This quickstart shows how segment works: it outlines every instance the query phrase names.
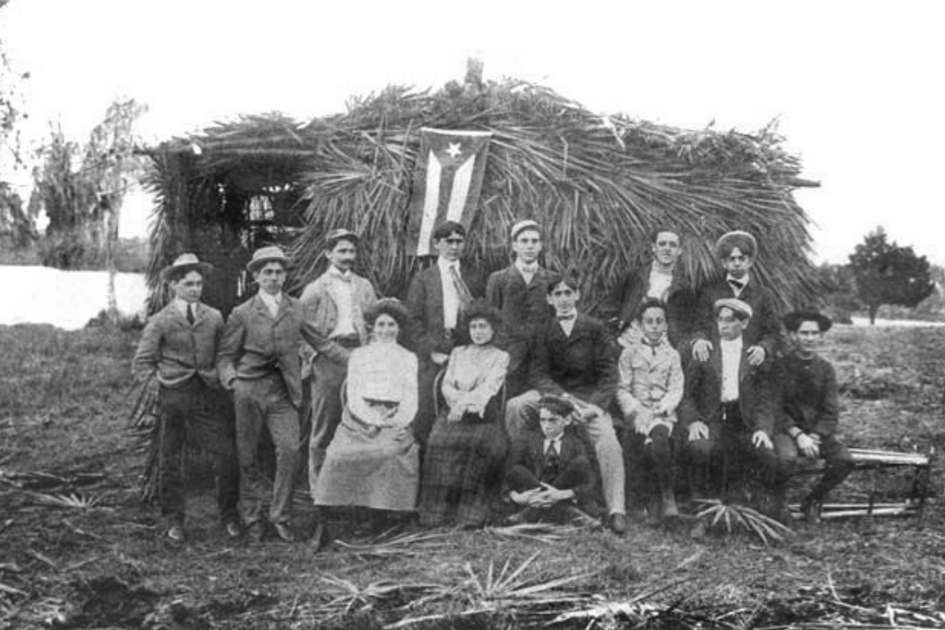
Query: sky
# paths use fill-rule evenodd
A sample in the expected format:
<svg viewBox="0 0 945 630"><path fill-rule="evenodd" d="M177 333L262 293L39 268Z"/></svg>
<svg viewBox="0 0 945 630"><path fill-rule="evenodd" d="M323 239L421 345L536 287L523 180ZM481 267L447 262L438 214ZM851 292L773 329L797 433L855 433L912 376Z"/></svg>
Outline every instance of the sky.
<svg viewBox="0 0 945 630"><path fill-rule="evenodd" d="M0 11L0 41L13 67L31 73L21 86L29 119L22 129L29 139L41 139L55 120L72 137L83 142L115 97L132 97L150 107L138 129L147 141L155 142L244 114L281 111L301 119L343 111L347 99L395 84L435 87L463 77L468 56L483 59L486 79L511 76L543 83L600 114L622 112L641 119L684 128L755 131L776 118L788 149L802 157L803 177L821 182L821 188L800 190L795 195L813 221L815 261L843 262L867 233L881 224L899 245L910 245L937 264L945 264L945 247L941 246L945 215L938 185L943 169L945 93L942 80L945 4L933 1L863 2L652 1L578 2L483 0L471 3L268 0L264 2L185 0L13 0ZM124 236L145 232L147 202L129 200L122 218Z"/></svg>

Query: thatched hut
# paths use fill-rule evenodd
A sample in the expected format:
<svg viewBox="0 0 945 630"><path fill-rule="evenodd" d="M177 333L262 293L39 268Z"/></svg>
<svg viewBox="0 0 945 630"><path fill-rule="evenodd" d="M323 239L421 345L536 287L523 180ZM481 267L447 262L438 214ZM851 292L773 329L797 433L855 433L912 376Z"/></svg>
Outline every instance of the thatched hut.
<svg viewBox="0 0 945 630"><path fill-rule="evenodd" d="M664 224L676 228L685 238L685 273L698 285L718 273L712 249L718 236L729 229L746 229L758 235L764 247L755 269L787 304L812 297L808 219L793 197L795 187L815 185L800 178L800 161L782 148L782 140L771 127L752 135L736 132L686 131L639 121L624 116L602 117L544 87L512 79L484 84L474 80L427 93L396 86L350 103L346 113L300 123L280 115L247 117L164 143L150 151L154 167L149 183L157 195L149 283L157 290L160 269L182 250L195 251L221 268L206 299L227 311L240 300L244 289L240 271L254 246L275 242L287 246L294 261L291 282L296 289L320 273L325 263L321 253L324 235L334 227L349 227L367 236L360 258L361 269L385 295L401 295L419 262L406 249L407 216L422 127L491 131L492 137L477 211L470 227L467 252L472 262L487 272L508 264L508 229L515 220L533 217L545 227L545 265L558 268L578 261L589 277L584 292L595 306L625 270L640 262L647 252L649 231ZM154 290L152 308L162 301Z"/></svg>

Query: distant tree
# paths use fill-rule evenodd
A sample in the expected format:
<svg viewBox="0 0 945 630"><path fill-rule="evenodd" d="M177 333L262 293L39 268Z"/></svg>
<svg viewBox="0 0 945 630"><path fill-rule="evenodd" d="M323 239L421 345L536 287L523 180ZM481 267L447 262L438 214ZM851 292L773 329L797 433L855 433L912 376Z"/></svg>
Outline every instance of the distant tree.
<svg viewBox="0 0 945 630"><path fill-rule="evenodd" d="M857 295L853 272L849 265L823 263L816 269L822 288L822 297L824 304L824 309L835 321L843 323L850 323L852 314L862 308L863 306Z"/></svg>
<svg viewBox="0 0 945 630"><path fill-rule="evenodd" d="M850 267L853 273L859 298L867 306L871 325L875 323L876 313L881 305L886 304L914 307L930 295L934 289L930 264L926 257L916 255L912 247L900 247L894 242L888 242L885 230L881 226L866 236L864 242L856 246L854 253L850 255Z"/></svg>

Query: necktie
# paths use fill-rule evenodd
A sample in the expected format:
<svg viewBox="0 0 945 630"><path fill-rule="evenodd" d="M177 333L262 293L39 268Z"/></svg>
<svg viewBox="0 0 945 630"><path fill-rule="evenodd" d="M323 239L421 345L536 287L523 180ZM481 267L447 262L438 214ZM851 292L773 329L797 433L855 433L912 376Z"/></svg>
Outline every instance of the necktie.
<svg viewBox="0 0 945 630"><path fill-rule="evenodd" d="M737 292L741 290L745 286L744 282L732 279L729 279L728 282L733 289Z"/></svg>
<svg viewBox="0 0 945 630"><path fill-rule="evenodd" d="M541 480L547 483L551 483L558 477L559 471L559 457L554 447L554 442L551 442L546 450L542 469Z"/></svg>
<svg viewBox="0 0 945 630"><path fill-rule="evenodd" d="M188 303L187 306L187 319L190 324L194 324L195 320L195 318L192 304Z"/></svg>
<svg viewBox="0 0 945 630"><path fill-rule="evenodd" d="M560 316L556 316L559 321L567 321L574 320L576 316L576 314L572 313L572 314Z"/></svg>
<svg viewBox="0 0 945 630"><path fill-rule="evenodd" d="M459 301L459 313L462 314L467 310L473 301L473 297L469 289L461 277L455 265L450 265L450 276L456 290Z"/></svg>

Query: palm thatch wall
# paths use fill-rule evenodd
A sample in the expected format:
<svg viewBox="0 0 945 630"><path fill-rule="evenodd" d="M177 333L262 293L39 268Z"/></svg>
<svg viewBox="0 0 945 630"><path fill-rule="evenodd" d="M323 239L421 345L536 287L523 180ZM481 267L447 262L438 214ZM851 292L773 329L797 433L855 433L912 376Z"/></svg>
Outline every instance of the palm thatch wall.
<svg viewBox="0 0 945 630"><path fill-rule="evenodd" d="M756 268L762 280L774 288L786 304L810 301L814 292L807 218L791 194L796 187L816 184L800 179L800 161L782 148L782 139L770 127L755 134L681 130L617 116L602 118L546 88L514 79L487 83L450 84L437 92L418 92L398 86L350 103L347 112L301 124L279 115L249 117L166 143L150 151L155 166L148 182L160 197L152 233L153 257L148 277L158 305L158 271L180 252L191 249L222 268L208 300L228 310L239 300L237 275L254 247L273 242L286 244L294 261L291 283L296 289L324 270L323 237L333 227L348 227L365 235L360 260L361 269L385 295L401 295L418 263L405 249L405 227L422 126L493 132L478 211L466 241L469 260L487 272L508 264L508 229L517 219L534 218L544 226L545 264L555 269L574 264L586 272L585 293L592 307L600 303L622 272L646 259L650 232L658 226L671 226L683 235L685 272L697 286L718 273L713 247L720 233L741 228L757 234L763 246Z"/></svg>

